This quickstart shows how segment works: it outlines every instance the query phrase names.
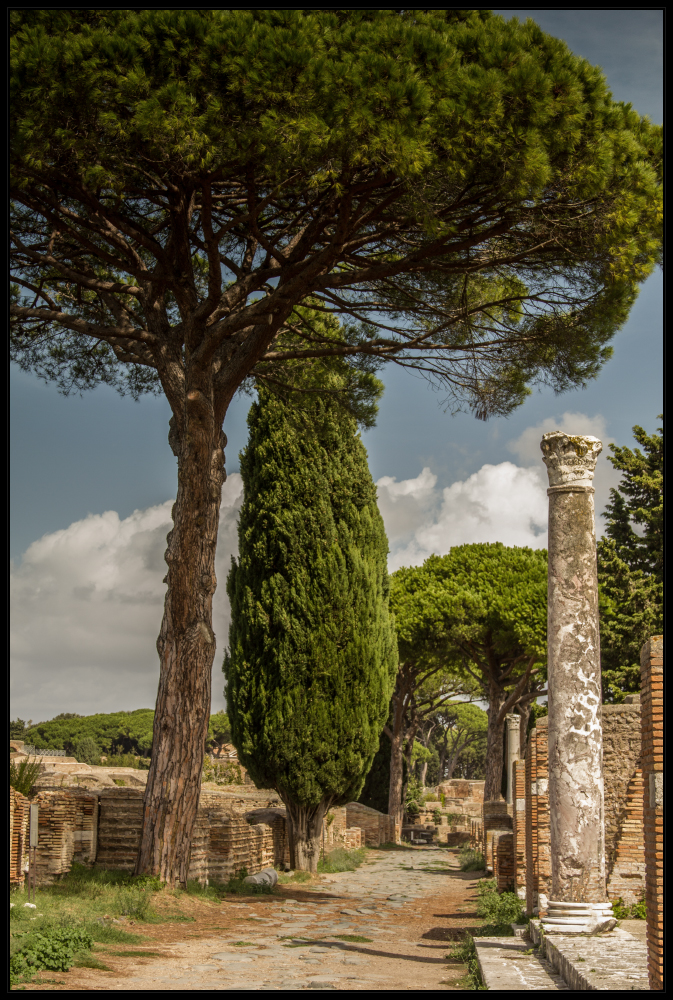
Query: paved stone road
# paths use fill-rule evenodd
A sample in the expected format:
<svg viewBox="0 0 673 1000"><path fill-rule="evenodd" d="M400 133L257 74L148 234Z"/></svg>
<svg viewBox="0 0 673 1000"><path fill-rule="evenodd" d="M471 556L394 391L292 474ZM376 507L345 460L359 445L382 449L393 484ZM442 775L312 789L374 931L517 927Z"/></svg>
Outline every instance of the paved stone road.
<svg viewBox="0 0 673 1000"><path fill-rule="evenodd" d="M140 960L113 973L82 969L70 989L157 991L334 989L339 990L450 990L466 969L445 963L449 939L462 937L462 928L474 925L475 874L458 872L455 855L441 849L419 848L412 850L370 852L368 861L354 872L322 877L319 887L310 893L296 886L295 899L259 896L244 903L231 896L222 907L228 929L226 933L165 944L165 958ZM369 940L360 942L344 941L340 937L357 935Z"/></svg>

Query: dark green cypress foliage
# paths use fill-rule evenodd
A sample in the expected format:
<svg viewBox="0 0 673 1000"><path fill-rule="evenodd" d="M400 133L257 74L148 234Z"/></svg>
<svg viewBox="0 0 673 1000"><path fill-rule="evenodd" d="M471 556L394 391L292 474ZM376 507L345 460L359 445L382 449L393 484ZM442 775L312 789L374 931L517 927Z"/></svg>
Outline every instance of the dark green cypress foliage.
<svg viewBox="0 0 673 1000"><path fill-rule="evenodd" d="M240 462L245 494L239 524L239 558L233 561L227 584L232 614L228 652L225 658L226 693L233 741L246 768L258 786L277 789L286 805L292 834L294 867L315 870L322 817L328 807L357 799L379 744L379 737L386 720L397 666L397 643L388 607L387 541L364 448L358 436L355 421L332 404L319 399L301 411L290 409L263 388L248 417L250 439Z"/></svg>

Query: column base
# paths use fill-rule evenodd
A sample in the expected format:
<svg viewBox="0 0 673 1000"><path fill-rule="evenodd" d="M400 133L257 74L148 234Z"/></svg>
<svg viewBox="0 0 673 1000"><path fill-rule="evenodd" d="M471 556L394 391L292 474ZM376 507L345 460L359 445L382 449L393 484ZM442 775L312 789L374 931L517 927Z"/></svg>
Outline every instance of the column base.
<svg viewBox="0 0 673 1000"><path fill-rule="evenodd" d="M548 911L546 916L541 918L544 934L594 934L599 932L612 930L616 925L616 920L613 915L611 903L572 903L549 900L547 905Z"/></svg>

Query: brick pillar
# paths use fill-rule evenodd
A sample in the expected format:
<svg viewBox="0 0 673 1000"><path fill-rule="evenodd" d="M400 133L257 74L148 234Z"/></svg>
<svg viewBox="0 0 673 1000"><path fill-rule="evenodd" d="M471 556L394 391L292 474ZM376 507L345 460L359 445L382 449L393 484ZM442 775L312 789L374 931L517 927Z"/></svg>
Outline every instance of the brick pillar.
<svg viewBox="0 0 673 1000"><path fill-rule="evenodd" d="M538 902L537 861L537 728L531 731L528 739L524 764L525 786L525 851L526 865L525 869L526 877L526 912L529 917L537 912Z"/></svg>
<svg viewBox="0 0 673 1000"><path fill-rule="evenodd" d="M641 649L641 713L644 829L645 851L648 969L650 990L663 990L663 636L654 636Z"/></svg>
<svg viewBox="0 0 673 1000"><path fill-rule="evenodd" d="M512 781L514 793L513 836L514 890L522 901L526 897L526 866L525 807L526 803L525 794L525 760L514 760L512 767Z"/></svg>
<svg viewBox="0 0 673 1000"><path fill-rule="evenodd" d="M507 804L504 799L484 801L483 809L485 849L484 855L486 868L492 870L493 876L497 878L497 855L496 851L498 837L503 833L512 833L512 819L507 810Z"/></svg>

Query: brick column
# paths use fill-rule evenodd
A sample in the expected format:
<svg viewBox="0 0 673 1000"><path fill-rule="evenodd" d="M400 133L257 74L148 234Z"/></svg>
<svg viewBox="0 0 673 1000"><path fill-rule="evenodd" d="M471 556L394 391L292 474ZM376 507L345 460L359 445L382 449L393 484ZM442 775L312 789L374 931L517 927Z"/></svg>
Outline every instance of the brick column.
<svg viewBox="0 0 673 1000"><path fill-rule="evenodd" d="M642 738L643 803L645 852L648 968L650 990L663 990L663 636L654 636L641 649L641 716Z"/></svg>
<svg viewBox="0 0 673 1000"><path fill-rule="evenodd" d="M606 904L603 817L604 802L602 764L601 689L596 550L592 478L602 442L591 436L568 436L558 431L543 435L541 446L549 477L548 578L549 797L551 821L552 897L555 903Z"/></svg>
<svg viewBox="0 0 673 1000"><path fill-rule="evenodd" d="M513 773L512 780L514 792L513 835L514 883L516 893L523 901L526 897L526 863L525 808L526 804L525 791L525 760L515 760L512 766Z"/></svg>
<svg viewBox="0 0 673 1000"><path fill-rule="evenodd" d="M525 843L526 905L526 914L532 917L538 908L537 861L537 762L536 757L537 743L536 738L538 729L534 728L529 735L527 744L524 764L525 790Z"/></svg>

